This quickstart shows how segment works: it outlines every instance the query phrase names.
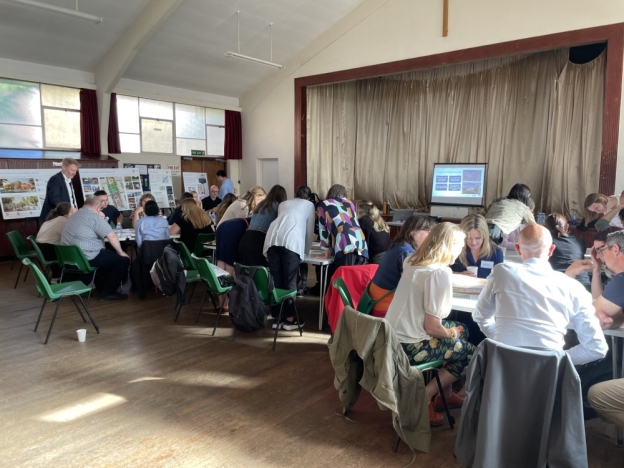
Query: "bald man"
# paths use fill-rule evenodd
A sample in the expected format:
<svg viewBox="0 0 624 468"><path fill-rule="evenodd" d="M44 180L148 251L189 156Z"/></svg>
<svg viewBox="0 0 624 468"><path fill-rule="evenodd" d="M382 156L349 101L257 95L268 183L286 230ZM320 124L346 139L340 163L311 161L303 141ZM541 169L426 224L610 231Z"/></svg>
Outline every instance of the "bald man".
<svg viewBox="0 0 624 468"><path fill-rule="evenodd" d="M560 272L554 271L548 261L555 247L552 243L552 238L548 230L542 226L535 224L523 229L515 248L523 263L503 263L494 267L480 296L472 317L486 336L507 345L557 350L562 350L568 325L577 332L579 344L566 351L575 365L584 364L604 357L608 350L606 342L593 306L591 294L577 281Z"/></svg>
<svg viewBox="0 0 624 468"><path fill-rule="evenodd" d="M209 190L209 196L202 199L202 207L205 211L210 212L214 212L222 201L218 196L219 192L219 187L212 185Z"/></svg>

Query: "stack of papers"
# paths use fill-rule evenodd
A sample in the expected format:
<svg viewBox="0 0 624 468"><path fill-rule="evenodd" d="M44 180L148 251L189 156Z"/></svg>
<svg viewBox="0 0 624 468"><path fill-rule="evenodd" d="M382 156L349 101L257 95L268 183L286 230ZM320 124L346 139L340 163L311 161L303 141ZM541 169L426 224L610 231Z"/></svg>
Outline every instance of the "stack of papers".
<svg viewBox="0 0 624 468"><path fill-rule="evenodd" d="M230 275L228 273L228 272L221 268L213 264L210 264L210 265L217 277L226 276Z"/></svg>

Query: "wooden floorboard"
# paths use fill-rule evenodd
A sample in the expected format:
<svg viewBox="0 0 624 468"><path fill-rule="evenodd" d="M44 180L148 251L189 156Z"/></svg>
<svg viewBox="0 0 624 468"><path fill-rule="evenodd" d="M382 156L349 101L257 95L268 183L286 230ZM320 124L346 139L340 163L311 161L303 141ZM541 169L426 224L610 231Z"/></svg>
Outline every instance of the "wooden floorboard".
<svg viewBox="0 0 624 468"><path fill-rule="evenodd" d="M31 276L13 289L16 271L9 271L10 262L0 263L0 413L0 458L2 466L19 467L59 466L70 467L324 467L329 466L352 467L405 466L413 456L403 443L396 454L390 451L395 438L389 411L381 411L372 397L365 391L350 416L353 422L335 415L339 405L326 345L329 333L317 331L318 298L302 298L296 303L307 324L302 338L295 332L280 332L276 352L271 351L272 330L251 334L239 334L233 343L228 317L222 317L215 337L210 336L216 317L209 305L196 326L195 315L201 298L198 290L190 305L185 305L178 323L173 322L173 299L149 293L147 299L102 304L95 295L89 307L102 332L98 336L89 322L85 325L69 300L62 305L48 345L42 345L55 307L48 304L37 334L33 330L42 300L37 296ZM591 468L622 467L622 449L614 446L608 437L611 427L597 420L588 422L588 443ZM415 466L456 468L452 455L455 433L446 426L432 430L432 453L417 453ZM87 328L87 342L77 343L75 330Z"/></svg>

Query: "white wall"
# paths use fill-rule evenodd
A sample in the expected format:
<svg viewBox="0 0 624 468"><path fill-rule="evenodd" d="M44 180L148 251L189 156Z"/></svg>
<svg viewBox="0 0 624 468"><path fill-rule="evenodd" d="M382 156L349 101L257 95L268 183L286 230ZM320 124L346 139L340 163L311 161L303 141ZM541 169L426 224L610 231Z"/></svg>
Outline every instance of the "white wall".
<svg viewBox="0 0 624 468"><path fill-rule="evenodd" d="M251 186L257 179L257 158L279 157L280 182L292 195L294 180L294 78L417 57L577 29L624 22L624 2L619 0L492 0L450 1L449 34L447 38L442 37L442 1L386 0L368 0L287 63L285 69L277 71L241 98L244 157L242 167L242 186ZM617 188L624 189L624 164L618 164ZM624 142L621 138L618 161L624 161ZM624 118L620 118L621 130L624 130Z"/></svg>

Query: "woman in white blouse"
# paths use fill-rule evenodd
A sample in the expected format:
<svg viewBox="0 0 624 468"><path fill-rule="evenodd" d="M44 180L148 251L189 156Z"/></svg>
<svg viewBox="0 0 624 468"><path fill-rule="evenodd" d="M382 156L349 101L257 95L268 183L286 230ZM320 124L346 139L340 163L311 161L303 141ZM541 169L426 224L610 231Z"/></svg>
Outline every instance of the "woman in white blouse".
<svg viewBox="0 0 624 468"><path fill-rule="evenodd" d="M439 374L447 403L450 408L457 408L462 406L464 398L452 393L452 383L459 378L472 357L474 346L467 341L467 329L460 323L442 320L451 312L452 290L452 272L448 265L453 263L463 248L465 235L459 226L444 222L439 224L432 229L428 236L413 254L404 261L402 275L392 302L385 318L394 329L412 365L416 365L444 359L445 363ZM436 396L433 403L429 403L429 417L432 426L443 424L443 405L436 382L432 380L426 387L427 402Z"/></svg>

